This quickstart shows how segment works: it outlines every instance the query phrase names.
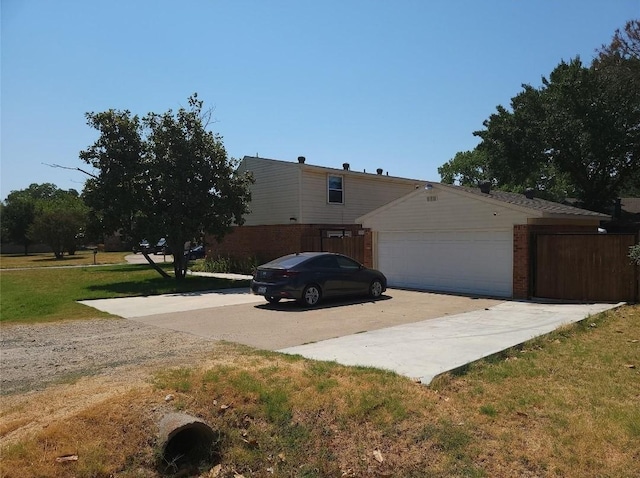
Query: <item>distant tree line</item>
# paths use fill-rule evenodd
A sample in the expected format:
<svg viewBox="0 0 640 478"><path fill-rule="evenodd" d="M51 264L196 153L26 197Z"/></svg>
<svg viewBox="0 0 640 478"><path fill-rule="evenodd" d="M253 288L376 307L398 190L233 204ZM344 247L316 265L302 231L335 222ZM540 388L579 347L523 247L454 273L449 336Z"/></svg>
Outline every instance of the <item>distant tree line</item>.
<svg viewBox="0 0 640 478"><path fill-rule="evenodd" d="M489 181L498 189L521 192L530 187L535 188L541 197L561 201L569 197L577 199L581 207L607 213L616 197L640 194L640 20L630 20L623 29L616 31L610 44L601 47L589 65L584 65L579 57L560 63L538 88L524 84L521 92L511 99L510 109L499 105L496 112L483 122L484 129L472 133L482 140L472 151L460 152L438 169L442 182L474 187L481 181Z"/></svg>
<svg viewBox="0 0 640 478"><path fill-rule="evenodd" d="M75 254L78 246L84 242L84 235L87 224L89 209L85 204L78 192L72 189L67 191L57 188L53 183L31 184L26 190L12 191L0 205L0 217L3 243L12 242L23 246L25 255L29 253L29 246L35 243L43 243L50 246L56 258L61 258L65 252L71 255Z"/></svg>

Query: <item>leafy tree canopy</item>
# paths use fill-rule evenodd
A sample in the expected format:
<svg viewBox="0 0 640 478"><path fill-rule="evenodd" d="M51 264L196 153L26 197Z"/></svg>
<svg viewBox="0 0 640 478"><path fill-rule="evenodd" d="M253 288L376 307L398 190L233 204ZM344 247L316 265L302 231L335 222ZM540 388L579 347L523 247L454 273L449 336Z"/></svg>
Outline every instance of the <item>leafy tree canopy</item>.
<svg viewBox="0 0 640 478"><path fill-rule="evenodd" d="M176 279L182 279L186 273L186 261L183 252L185 242L201 239L206 232L220 238L228 232L233 224L242 224L249 205L251 175L236 172L237 161L228 158L221 137L207 130L210 113L202 110L202 103L194 93L189 99L188 107L160 114L150 113L141 118L126 111L109 110L101 113L86 113L88 124L99 131L100 137L93 145L80 153L80 158L98 172L86 182L83 195L95 218L100 221L105 232L119 230L135 240L146 238L152 241L165 236L174 257L174 270Z"/></svg>
<svg viewBox="0 0 640 478"><path fill-rule="evenodd" d="M61 191L50 198L37 200L35 204L36 210L34 221L29 227L27 234L31 240L48 244L52 249L56 258L62 258L65 250L71 255L75 254L78 236L85 227L87 219L87 207L75 191L71 192Z"/></svg>
<svg viewBox="0 0 640 478"><path fill-rule="evenodd" d="M532 186L548 199L561 200L569 196L577 197L583 207L599 211L607 211L614 199L626 191L638 190L640 174L640 21L634 20L627 23L624 31L617 31L610 45L603 47L590 66L584 66L579 58L560 63L538 88L523 84L523 90L511 100L510 109L500 106L483 124L485 129L473 133L482 140L473 152L459 153L439 169L443 181L464 183L482 178L490 180L499 189L520 191Z"/></svg>
<svg viewBox="0 0 640 478"><path fill-rule="evenodd" d="M29 234L29 229L34 222L38 212L38 204L68 196L78 197L77 191L73 190L65 191L58 188L54 184L48 183L38 184L34 183L24 190L11 191L1 206L3 240L14 242L23 245L25 254L28 254L28 249L33 241Z"/></svg>

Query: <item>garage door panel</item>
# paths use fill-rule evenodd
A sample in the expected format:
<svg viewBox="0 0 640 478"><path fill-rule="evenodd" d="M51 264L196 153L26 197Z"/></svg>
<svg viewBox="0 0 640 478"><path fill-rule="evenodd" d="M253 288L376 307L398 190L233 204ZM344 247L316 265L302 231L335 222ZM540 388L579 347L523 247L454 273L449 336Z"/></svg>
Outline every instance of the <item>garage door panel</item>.
<svg viewBox="0 0 640 478"><path fill-rule="evenodd" d="M378 267L385 273L391 286L485 295L512 296L512 231L484 231L482 232L448 233L444 232L432 233L416 232L396 233L378 233Z"/></svg>

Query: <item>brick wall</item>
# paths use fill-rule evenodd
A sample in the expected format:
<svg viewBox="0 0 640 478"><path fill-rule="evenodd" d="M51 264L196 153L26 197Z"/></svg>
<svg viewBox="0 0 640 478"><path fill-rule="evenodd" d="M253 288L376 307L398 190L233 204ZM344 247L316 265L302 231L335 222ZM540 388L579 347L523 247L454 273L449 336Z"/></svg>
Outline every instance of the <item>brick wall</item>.
<svg viewBox="0 0 640 478"><path fill-rule="evenodd" d="M281 225L237 226L219 243L212 237L207 237L207 257L214 257L220 256L241 259L249 257L256 257L259 262L265 262L284 255L303 251L303 238L312 236L319 237L323 230L349 230L353 236L357 235L358 231L362 229L360 225L302 224L285 224Z"/></svg>
<svg viewBox="0 0 640 478"><path fill-rule="evenodd" d="M369 268L373 268L373 233L370 229L366 229L364 236L364 258L363 265Z"/></svg>
<svg viewBox="0 0 640 478"><path fill-rule="evenodd" d="M529 279L531 267L530 266L530 249L531 237L529 225L514 225L513 256L513 298L520 299L527 299L529 296Z"/></svg>
<svg viewBox="0 0 640 478"><path fill-rule="evenodd" d="M533 294L533 281L532 272L533 266L532 262L534 255L533 247L535 235L544 233L548 234L561 233L595 233L595 226L567 225L515 225L513 233L514 237L513 246L513 298L518 299L529 299Z"/></svg>

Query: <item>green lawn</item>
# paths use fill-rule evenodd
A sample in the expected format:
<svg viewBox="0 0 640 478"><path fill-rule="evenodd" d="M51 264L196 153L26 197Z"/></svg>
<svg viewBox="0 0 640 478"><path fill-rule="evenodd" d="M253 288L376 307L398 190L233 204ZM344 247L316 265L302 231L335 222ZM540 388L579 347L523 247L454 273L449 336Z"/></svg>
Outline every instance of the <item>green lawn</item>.
<svg viewBox="0 0 640 478"><path fill-rule="evenodd" d="M35 268L28 270L9 270L5 269L0 272L0 294L1 300L0 319L3 323L14 322L26 323L43 322L67 319L83 319L108 315L94 309L77 303L78 300L177 293L235 287L246 287L249 281L237 281L195 276L188 276L183 282L178 282L173 279L164 279L147 265L124 264L96 267L49 268ZM171 264L162 264L170 273L173 269Z"/></svg>
<svg viewBox="0 0 640 478"><path fill-rule="evenodd" d="M74 255L65 254L62 258L57 258L51 253L31 253L27 255L21 254L0 254L0 269L30 268L70 266L89 265L120 264L126 263L125 256L132 252L99 252L95 254L90 250L77 251Z"/></svg>

